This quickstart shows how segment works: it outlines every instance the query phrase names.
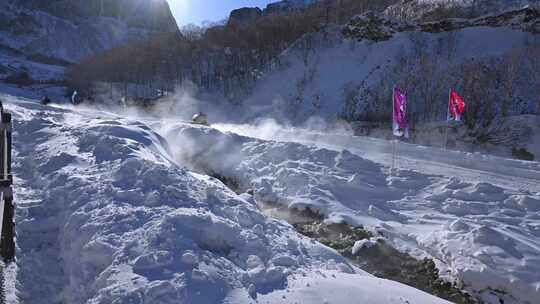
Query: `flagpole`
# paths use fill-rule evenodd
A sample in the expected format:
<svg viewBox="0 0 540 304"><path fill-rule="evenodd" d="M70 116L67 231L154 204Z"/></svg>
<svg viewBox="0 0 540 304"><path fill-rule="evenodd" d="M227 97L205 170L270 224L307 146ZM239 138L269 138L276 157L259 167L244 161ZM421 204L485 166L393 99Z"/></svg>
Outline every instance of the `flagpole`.
<svg viewBox="0 0 540 304"><path fill-rule="evenodd" d="M392 144L392 161L391 174L392 176L395 164L395 140L394 129L395 109L395 104L394 106L395 100L395 85L392 92L392 136L393 137Z"/></svg>
<svg viewBox="0 0 540 304"><path fill-rule="evenodd" d="M452 89L450 89L449 92L449 97L447 105L447 110L446 127L445 137L444 146L444 150L448 149L447 148L448 136L449 129L449 125L450 111L451 95Z"/></svg>

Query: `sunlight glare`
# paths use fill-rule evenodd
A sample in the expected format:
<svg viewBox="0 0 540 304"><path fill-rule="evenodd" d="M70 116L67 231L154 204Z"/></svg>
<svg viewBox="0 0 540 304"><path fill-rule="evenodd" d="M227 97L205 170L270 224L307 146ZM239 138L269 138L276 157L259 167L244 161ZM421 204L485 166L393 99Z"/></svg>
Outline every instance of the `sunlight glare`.
<svg viewBox="0 0 540 304"><path fill-rule="evenodd" d="M169 4L174 15L181 17L185 17L188 13L190 8L190 4L191 0L168 0Z"/></svg>

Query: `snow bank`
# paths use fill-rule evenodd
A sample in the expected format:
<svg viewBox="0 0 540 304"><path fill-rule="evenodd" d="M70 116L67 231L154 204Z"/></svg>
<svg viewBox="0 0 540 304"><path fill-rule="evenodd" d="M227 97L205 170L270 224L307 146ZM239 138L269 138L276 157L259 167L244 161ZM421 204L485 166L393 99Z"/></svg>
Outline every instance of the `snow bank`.
<svg viewBox="0 0 540 304"><path fill-rule="evenodd" d="M536 302L540 297L540 268L540 236L538 232L538 195L524 185L517 190L500 187L489 183L469 182L463 180L405 170L390 170L378 164L360 157L346 150L336 151L297 143L267 141L244 137L231 133L223 133L211 128L194 128L188 125L179 125L164 136L187 144L191 148L178 150L183 160L187 160L224 177L232 178L253 189L258 200L282 204L291 208L302 209L308 208L325 216L327 222L361 225L374 231L402 251L406 251L417 257L430 257L435 260L443 275L466 284L466 289L479 295L488 303L498 303L499 298L507 303ZM484 158L484 165L498 166L500 158ZM350 143L357 139L348 137ZM537 174L528 171L523 174Z"/></svg>
<svg viewBox="0 0 540 304"><path fill-rule="evenodd" d="M484 181L512 190L527 190L533 192L540 192L540 162L522 161L500 157L496 157L478 153L445 150L438 148L399 142L396 146L396 166L402 168L434 175L443 175L449 177L458 176L463 179L471 182ZM223 132L231 132L245 136L257 138L264 140L275 140L283 142L294 142L339 151L346 149L357 155L383 165L390 165L392 161L393 141L363 136L352 136L352 133L340 128L336 129L320 130L311 128L285 127L272 120L263 120L259 124L253 125L218 124L214 126Z"/></svg>
<svg viewBox="0 0 540 304"><path fill-rule="evenodd" d="M50 107L7 96L1 96L14 117L14 144L15 200L17 204L17 276L20 302L44 303L226 303L235 299L250 302L256 297L279 299L285 291L303 303L321 303L320 299L311 295L340 294L344 302L356 301L360 294L374 303L392 303L396 300L427 303L448 303L409 287L372 277L351 265L333 250L297 234L290 225L264 216L249 195L237 196L216 179L184 170L172 161L167 141L146 124L102 112L80 111ZM380 296L375 286L383 286L392 296ZM357 284L363 285L348 297L346 291ZM294 283L305 277L313 287ZM332 286L324 290L319 290L318 285ZM181 146L188 143L176 142Z"/></svg>
<svg viewBox="0 0 540 304"><path fill-rule="evenodd" d="M371 239L365 239L355 242L355 243L352 249L352 254L355 255L359 253L362 249L366 248L370 248L374 246L376 246L377 242L375 239L375 241Z"/></svg>

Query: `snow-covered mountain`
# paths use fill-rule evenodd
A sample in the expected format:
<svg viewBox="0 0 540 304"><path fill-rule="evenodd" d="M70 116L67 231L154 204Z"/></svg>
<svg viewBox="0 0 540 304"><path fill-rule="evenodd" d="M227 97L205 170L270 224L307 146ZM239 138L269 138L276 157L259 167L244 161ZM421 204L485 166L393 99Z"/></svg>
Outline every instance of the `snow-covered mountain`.
<svg viewBox="0 0 540 304"><path fill-rule="evenodd" d="M240 120L248 120L260 117L271 117L285 123L296 125L309 124L312 119L319 117L331 121L344 117L352 120L375 119L387 121L391 88L398 83L407 89L411 106L411 115L419 124L445 121L448 89L453 88L459 91L470 92L471 85L484 85L482 90L492 95L465 95L471 109L485 107L497 112L504 106L508 106L507 115L539 114L538 86L540 82L539 63L539 52L540 12L533 7L487 16L469 19L447 19L431 22L400 21L372 12L357 16L344 26L335 26L323 32L306 35L287 50L276 61L280 63L262 75L238 110L245 113ZM518 146L508 145L502 155L509 156L513 148L534 149L534 155L540 153L531 134L526 126L522 133L526 135ZM511 96L503 94L504 87L497 82L481 84L472 80L483 68L485 74L512 85ZM470 121L490 117L480 113ZM482 101L488 98L493 101L483 106ZM236 111L234 116L226 119L239 119ZM492 132L488 129L477 132Z"/></svg>
<svg viewBox="0 0 540 304"><path fill-rule="evenodd" d="M384 78L400 79L395 69L406 60L413 59L419 55L427 56L431 61L438 57L445 62L441 69L446 69L449 63L457 66L471 59L492 58L502 56L527 45L535 45L540 29L539 16L533 11L524 10L493 18L483 18L451 22L401 23L370 13L353 18L350 23L342 27L335 27L327 32L307 35L282 54L278 60L284 62L283 67L270 71L261 78L250 97L244 102L248 105L267 105L269 109L262 109L254 115L278 111L277 107L293 109L279 112L302 122L313 115L321 115L327 117L336 116L343 110L347 83L355 93L361 94L359 90L379 83Z"/></svg>
<svg viewBox="0 0 540 304"><path fill-rule="evenodd" d="M97 1L36 1L10 0L0 2L0 45L17 50L28 56L35 56L50 57L70 62L75 62L85 57L99 53L132 39L140 39L152 33L163 32L177 32L178 28L166 0L141 1Z"/></svg>
<svg viewBox="0 0 540 304"><path fill-rule="evenodd" d="M28 0L14 0L17 6L23 7L33 10L40 10L61 18L70 20L76 23L83 18L108 17L117 19L127 25L128 27L148 29L163 32L173 32L177 31L177 25L170 9L167 1L161 0L145 1L147 0L85 0L87 1L75 0L68 1L60 0L44 1Z"/></svg>
<svg viewBox="0 0 540 304"><path fill-rule="evenodd" d="M64 73L66 66L87 57L101 53L131 40L143 39L158 33L176 33L178 29L166 0L106 1L44 1L6 0L0 2L0 82L9 83L13 86L32 86L38 96L54 94L62 90L65 78Z"/></svg>

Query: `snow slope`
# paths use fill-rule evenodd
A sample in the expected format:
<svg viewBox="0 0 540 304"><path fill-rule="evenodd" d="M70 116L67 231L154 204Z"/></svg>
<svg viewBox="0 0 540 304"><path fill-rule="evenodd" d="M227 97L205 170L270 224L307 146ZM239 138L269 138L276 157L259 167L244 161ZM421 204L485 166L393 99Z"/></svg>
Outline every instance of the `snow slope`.
<svg viewBox="0 0 540 304"><path fill-rule="evenodd" d="M151 3L144 1L110 1L110 6L115 6L120 12L106 12L104 16L114 15L119 18L107 17L101 17L99 13L92 10L92 4L98 6L98 1L83 1L79 3L64 4L60 3L37 4L32 1L21 1L5 0L0 3L0 44L19 50L28 55L38 54L71 62L76 62L86 57L104 52L129 40L136 40L154 33L174 33L177 29L176 23L165 0L154 1ZM54 10L61 16L53 15ZM67 18L71 13L73 18Z"/></svg>
<svg viewBox="0 0 540 304"><path fill-rule="evenodd" d="M351 265L333 250L300 235L288 224L268 218L260 212L251 196L235 194L216 179L189 171L176 164L174 150L187 143L169 141L160 134L162 127L160 120L135 120L89 109L72 109L38 105L37 101L1 95L5 107L14 115L14 160L17 243L17 277L18 299L11 299L15 303L251 303L258 297L266 303L280 303L294 301L305 303L351 303L362 299L370 303L449 303L406 286L373 277ZM206 128L192 127L193 132L205 132Z"/></svg>
<svg viewBox="0 0 540 304"><path fill-rule="evenodd" d="M504 27L493 27L481 26L461 29L453 32L432 33L416 32L401 32L393 34L392 38L386 41L375 42L367 40L346 39L341 33L339 28L331 30L326 34L321 33L309 35L300 40L281 55L279 59L283 67L268 71L256 84L252 94L243 101L244 120L262 117L269 117L299 125L313 117L322 117L326 119L334 119L346 112L346 104L348 92L354 93L356 111L377 106L368 103L381 101L361 94L372 92L381 81L400 83L412 72L408 70L401 75L399 71L400 64L408 58L415 58L425 56L436 63L437 69L431 77L437 77L437 73L450 73L449 67L458 67L466 60L499 57L535 41L535 35ZM440 102L441 107L435 109L442 120L445 116L446 96ZM448 86L454 85L457 80L449 79Z"/></svg>
<svg viewBox="0 0 540 304"><path fill-rule="evenodd" d="M465 283L466 289L476 294L488 303L499 303L499 298L506 303L536 303L540 297L540 279L538 266L540 261L540 163L522 162L481 155L442 151L411 145L400 145L399 169L391 170L379 163L389 164L388 158L373 158L377 163L357 155L386 155L393 145L384 141L340 135L322 135L311 138L311 145L292 142L292 138L302 138L302 130L292 130L289 139L276 142L244 137L231 133L223 133L211 128L195 128L181 124L162 134L183 144L178 148L180 160L237 180L245 187L253 188L257 200L281 204L296 209L309 208L325 216L328 222L345 223L367 227L386 239L397 248L409 252L414 256L434 258L438 266L449 279ZM270 134L260 129L252 129L252 135L261 137ZM242 133L242 128L218 125L218 129L227 129ZM424 158L430 159L426 165Z"/></svg>
<svg viewBox="0 0 540 304"><path fill-rule="evenodd" d="M516 117L522 113L534 114L538 111L537 80L534 65L536 54L520 54L526 48L538 45L538 35L531 33L537 18L524 11L515 12L491 18L483 17L476 19L453 19L436 23L402 23L370 14L361 15L358 19L365 19L365 23L359 22L359 28L365 27L364 36L347 35L347 30L355 25L354 18L347 27L331 27L327 31L304 36L279 56L277 64L273 65L261 75L250 94L245 99L237 101L241 104L226 111L215 111L215 106L222 107L224 98L218 94L198 97L209 104L201 109L217 121L252 122L257 119L270 117L284 124L299 126L310 124L311 119L333 121L344 117L353 121L371 120L382 121L386 116L383 104L390 101L391 88L397 84L408 87L410 105L409 112L415 128L419 129L414 140L418 143L435 142L441 139L431 140L432 134L426 134L428 130L420 129L429 124L441 124L446 120L447 90L452 87L466 95L472 90L464 84L468 72L466 67L478 61L492 67L511 66L503 61L514 56L522 61L513 88L512 110L507 114L512 116L506 120L497 118L492 127L497 127L504 123L511 127L517 122L525 127L520 131L531 130L531 136L521 136L519 140L508 140L501 144L497 140L489 141L484 147L474 146L482 151L504 156L512 155L512 147L525 148L536 156L540 148L536 143L535 128L536 118ZM369 39L369 34L373 36L389 34L388 40L375 42ZM479 127L465 130L470 134L484 134L487 128ZM505 98L500 86L493 89L501 99L493 104L499 104ZM470 145L465 143L457 149L468 150ZM467 103L477 104L479 97ZM472 142L478 138L469 136Z"/></svg>

